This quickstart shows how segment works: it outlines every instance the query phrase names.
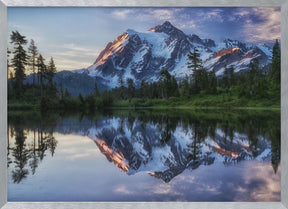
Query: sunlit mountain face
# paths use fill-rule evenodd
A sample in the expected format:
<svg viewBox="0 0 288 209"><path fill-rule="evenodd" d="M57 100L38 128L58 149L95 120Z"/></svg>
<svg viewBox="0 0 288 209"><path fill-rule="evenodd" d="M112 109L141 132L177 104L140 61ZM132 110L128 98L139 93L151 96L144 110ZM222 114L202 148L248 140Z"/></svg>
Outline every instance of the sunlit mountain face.
<svg viewBox="0 0 288 209"><path fill-rule="evenodd" d="M150 82L155 82L159 80L161 70L165 69L179 81L192 75L192 70L187 68L188 57L188 53L196 48L199 52L203 67L208 71L214 70L218 77L223 75L225 67L229 68L233 67L235 73L240 73L248 70L251 60L257 59L261 69L266 70L269 68L272 56L272 47L265 44L249 44L237 40L227 39L217 42L212 39L204 39L195 34L186 34L166 20L163 24L154 27L144 32L140 32L130 29L128 29L106 45L95 59L91 66L83 66L84 68L79 70L63 71L56 73L54 80L57 84L61 83L64 89L68 89L74 96L91 94L95 83L96 82L100 91L118 87L120 78L125 81L129 78L133 79L135 86L139 87L142 81ZM33 79L33 75L29 75L25 82L32 83ZM76 87L75 83L79 84Z"/></svg>
<svg viewBox="0 0 288 209"><path fill-rule="evenodd" d="M199 51L203 66L208 71L215 70L217 76L222 76L225 68L233 67L236 73L239 73L248 70L251 60L258 59L261 68L265 70L269 67L272 56L272 47L264 44L255 45L251 44L243 43L237 40L226 39L221 42L216 42L211 39L203 39L194 34L188 35L174 26L170 22L166 21L161 25L156 26L145 32L139 32L129 29L124 32L112 41L108 43L91 66L79 70L69 71L63 71L56 74L54 80L57 84L61 83L63 87L68 89L74 96L91 94L95 81L101 91L119 86L119 79L122 78L124 82L129 78L133 79L135 86L139 87L142 80L149 82L159 81L161 69L167 69L177 80L181 80L192 75L192 70L187 68L187 54L195 48ZM34 77L30 74L25 82L31 83ZM75 87L75 83L80 84Z"/></svg>
<svg viewBox="0 0 288 209"><path fill-rule="evenodd" d="M113 41L108 43L106 47L100 53L93 65L85 69L73 71L77 73L83 73L95 78L98 82L111 88L118 86L120 77L124 80L131 78L134 80L136 85L140 85L142 80L150 82L157 81L160 76L160 71L164 68L179 80L191 75L192 71L187 68L187 54L195 48L198 48L203 65L207 71L215 70L217 77L223 74L225 66L229 68L234 66L235 72L241 72L248 69L250 61L256 58L259 60L260 66L264 67L271 62L272 50L268 45L256 45L248 44L235 40L227 39L218 43L211 39L202 39L196 35L188 35L174 26L166 20L162 25L158 25L150 29L146 32L139 32L129 29L124 32Z"/></svg>

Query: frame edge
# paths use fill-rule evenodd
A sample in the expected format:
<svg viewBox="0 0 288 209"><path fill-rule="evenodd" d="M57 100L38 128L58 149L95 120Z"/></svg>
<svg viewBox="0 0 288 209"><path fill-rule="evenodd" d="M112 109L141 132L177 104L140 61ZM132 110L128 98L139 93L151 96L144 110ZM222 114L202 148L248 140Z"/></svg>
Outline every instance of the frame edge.
<svg viewBox="0 0 288 209"><path fill-rule="evenodd" d="M283 50L288 48L288 36L287 38L288 30L288 0L280 0L272 1L271 4L273 4L281 2L281 52L282 50L281 57L281 166L282 170L281 177L281 204L280 208L284 208L288 209L288 199L284 196L288 194L288 182L283 182L285 178L287 180L288 157L287 148L288 148L287 135L283 131L288 125L288 83L287 85L288 77L288 73L286 69L288 66L287 51ZM27 6L25 0L13 1L10 3L5 0L0 0L0 68L1 72L0 81L0 94L2 97L7 98L7 58L7 6ZM0 184L0 208L11 209L15 206L17 207L30 209L35 207L38 204L28 203L7 203L7 165L0 160ZM0 159L6 159L7 155L7 142L5 139L7 139L7 101L6 100L0 100L0 107L4 109L0 111L0 138L5 140L0 140ZM31 1L31 6L35 7L38 6L46 6L47 3L50 6L65 6L74 1L72 0L65 0L61 3L52 0L51 2L40 0L37 4L37 0ZM75 6L98 6L105 1L92 0L91 3L85 0L84 1L80 0L77 4L75 0ZM148 4L152 1L149 0L146 2L139 5L138 0L134 3L130 0L122 6L139 6ZM121 1L114 0L109 3L104 3L104 6L111 6L110 4L121 6ZM70 208L71 204L66 203L58 205L56 202L55 206L60 206L60 208ZM162 1L162 4L173 4L178 3L169 0L166 2ZM44 203L40 204L47 205L49 209L54 204ZM180 5L185 4L189 4L186 0L182 0ZM206 5L208 1L199 2L199 5ZM153 3L149 6L159 6L156 2L156 4ZM82 205L90 206L89 203ZM256 3L261 4L262 0ZM248 2L244 0L242 4ZM30 206L34 204L34 207ZM224 2L228 2L230 0Z"/></svg>
<svg viewBox="0 0 288 209"><path fill-rule="evenodd" d="M2 99L7 97L7 69L7 55L7 8L5 4L0 0L0 28L1 32L0 35L0 67L1 71L0 82L0 94L2 98L0 101L0 106L2 110L0 112L0 159L6 159L7 157L6 150L7 144L7 99ZM0 168L1 172L0 179L0 208L7 203L7 165L6 160L0 160Z"/></svg>
<svg viewBox="0 0 288 209"><path fill-rule="evenodd" d="M179 7L200 6L204 7L215 6L215 2L208 0L204 0L200 1L196 0L155 0L124 0L126 1L118 0L77 0L79 1L73 0L61 0L63 1L51 0L1 0L9 7L28 7L26 6L33 7L62 7L74 5L71 7ZM273 6L277 5L279 6L284 4L287 0L269 0L271 1L263 0L253 0L255 1L247 0L222 0L217 2L217 5L220 6L226 7L227 5L236 7L241 6L246 6L250 7L255 6Z"/></svg>
<svg viewBox="0 0 288 209"><path fill-rule="evenodd" d="M287 154L288 146L287 135L284 131L288 126L288 112L287 108L288 100L287 96L288 94L288 83L287 85L288 78L288 74L287 70L288 62L287 56L288 56L287 50L288 46L288 39L287 35L288 27L288 1L286 0L281 7L281 201L284 207L288 208L288 202L287 198L288 190L287 176L288 160L288 152Z"/></svg>

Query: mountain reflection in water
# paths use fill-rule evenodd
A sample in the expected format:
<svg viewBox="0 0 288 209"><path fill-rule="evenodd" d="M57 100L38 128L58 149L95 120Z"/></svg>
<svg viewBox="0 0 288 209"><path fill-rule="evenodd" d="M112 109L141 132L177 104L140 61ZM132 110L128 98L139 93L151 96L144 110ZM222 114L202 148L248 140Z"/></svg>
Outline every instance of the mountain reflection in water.
<svg viewBox="0 0 288 209"><path fill-rule="evenodd" d="M275 176L280 170L280 113L276 111L204 111L197 110L193 111L172 111L156 113L152 111L121 111L98 113L93 116L50 115L49 117L33 117L26 115L9 116L8 141L8 171L12 180L11 184L18 184L25 179L33 177L41 163L47 156L53 160L54 155L57 151L58 139L54 136L58 134L88 137L95 142L99 150L106 159L111 162L128 176L133 176L139 173L146 173L169 184L179 175L178 181L190 171L192 176L197 174L196 170L202 166L209 172L214 169L213 165L222 164L228 170L239 167L241 162L255 162L255 169L261 169L261 162L265 163L270 162ZM266 201L275 199L266 197ZM280 198L280 191L277 197Z"/></svg>

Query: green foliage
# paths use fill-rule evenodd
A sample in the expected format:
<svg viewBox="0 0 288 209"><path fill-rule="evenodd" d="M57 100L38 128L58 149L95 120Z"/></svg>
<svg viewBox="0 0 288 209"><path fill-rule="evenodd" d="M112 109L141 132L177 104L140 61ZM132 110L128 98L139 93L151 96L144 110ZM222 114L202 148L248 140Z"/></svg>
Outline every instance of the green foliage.
<svg viewBox="0 0 288 209"><path fill-rule="evenodd" d="M276 87L280 84L281 80L281 51L280 46L278 40L276 40L276 41L273 48L273 52L272 61L271 65L270 78L272 82Z"/></svg>
<svg viewBox="0 0 288 209"><path fill-rule="evenodd" d="M48 81L50 85L52 84L52 80L54 76L55 73L57 72L56 67L52 56L51 58L45 72L44 76Z"/></svg>
<svg viewBox="0 0 288 209"><path fill-rule="evenodd" d="M14 90L15 88L15 93L18 98L21 98L23 93L23 80L24 80L26 76L25 71L25 66L27 63L27 55L25 49L22 47L27 44L27 42L26 37L21 35L18 31L12 31L12 33L10 37L11 42L10 43L14 45L14 50L13 52L14 56L13 56L11 65L12 65L15 72L15 78L13 84Z"/></svg>
<svg viewBox="0 0 288 209"><path fill-rule="evenodd" d="M176 81L175 77L171 76L167 69L163 69L160 73L160 79L159 84L161 88L161 92L162 98L168 99L169 97L174 96L179 96L178 87L177 81Z"/></svg>
<svg viewBox="0 0 288 209"><path fill-rule="evenodd" d="M202 60L200 59L200 55L199 51L195 46L193 52L190 51L188 55L188 60L189 60L187 64L188 68L193 70L193 72L194 74L196 70L197 72L197 70L202 68L202 63L201 65Z"/></svg>
<svg viewBox="0 0 288 209"><path fill-rule="evenodd" d="M135 95L135 89L133 79L129 78L127 80L128 87L127 92L127 97L130 99L134 97Z"/></svg>
<svg viewBox="0 0 288 209"><path fill-rule="evenodd" d="M94 86L94 96L99 97L100 95L100 93L98 89L97 83L95 83Z"/></svg>
<svg viewBox="0 0 288 209"><path fill-rule="evenodd" d="M37 45L36 47L35 43L33 39L31 39L30 44L28 48L28 55L29 59L28 62L28 66L30 66L30 70L32 71L33 77L33 85L35 85L36 77L35 79L36 73L36 67L38 52Z"/></svg>
<svg viewBox="0 0 288 209"><path fill-rule="evenodd" d="M190 88L188 78L187 76L181 83L180 81L179 88L179 93L182 98L189 98L190 94Z"/></svg>
<svg viewBox="0 0 288 209"><path fill-rule="evenodd" d="M84 97L81 93L78 97L73 97L69 91L62 86L61 79L57 86L53 81L54 76L56 72L56 67L52 56L47 66L44 58L38 51L34 41L32 39L28 49L29 57L27 55L23 45L27 44L27 39L18 32L13 31L10 37L11 42L14 46L13 57L8 67L15 71L15 77L12 72L11 79L8 84L8 90L9 108L16 109L21 109L21 103L24 109L41 109L41 111L53 110L57 109L64 110L69 110L93 111L98 108L121 107L126 107L131 108L156 106L161 108L166 106L173 107L180 107L189 108L197 106L203 107L220 106L229 107L233 106L240 107L271 106L275 107L280 106L280 92L281 60L280 47L277 39L273 48L273 56L270 70L266 71L260 68L257 58L252 60L248 72L239 72L235 73L233 67L225 68L223 76L217 78L214 70L208 72L203 68L198 50L195 47L193 51L189 53L187 67L193 71L192 77L177 81L175 77L171 75L167 69L162 69L159 81L149 83L142 79L140 87L134 84L131 78L127 79L125 84L121 76L119 79L119 87L100 93L98 89L98 84L87 86L89 94ZM28 65L33 73L37 70L37 82L33 79L33 84L22 84L25 77L25 66ZM80 85L85 84L85 79L90 79L85 77L73 82Z"/></svg>
<svg viewBox="0 0 288 209"><path fill-rule="evenodd" d="M85 102L86 106L90 111L94 111L95 109L95 97L92 95L87 95L85 98Z"/></svg>
<svg viewBox="0 0 288 209"><path fill-rule="evenodd" d="M114 98L113 100L113 97L110 92L105 91L102 96L103 102L103 107L105 107L110 106L113 102Z"/></svg>
<svg viewBox="0 0 288 209"><path fill-rule="evenodd" d="M217 92L217 78L215 72L215 70L213 70L209 72L208 75L208 83L209 85L207 87L207 93L210 94L216 94Z"/></svg>
<svg viewBox="0 0 288 209"><path fill-rule="evenodd" d="M57 108L59 105L59 100L57 99L46 96L44 96L43 98L42 96L41 103L41 111L44 112L51 109L57 109Z"/></svg>

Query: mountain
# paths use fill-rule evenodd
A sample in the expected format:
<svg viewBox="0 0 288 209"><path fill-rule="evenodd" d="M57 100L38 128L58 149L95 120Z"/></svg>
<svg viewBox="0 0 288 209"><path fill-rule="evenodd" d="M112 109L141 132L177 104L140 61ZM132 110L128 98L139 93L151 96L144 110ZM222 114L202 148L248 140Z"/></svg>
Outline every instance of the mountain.
<svg viewBox="0 0 288 209"><path fill-rule="evenodd" d="M61 133L87 136L93 140L106 159L128 175L132 175L143 172L147 173L154 177L162 180L168 182L187 169L195 170L202 166L209 166L216 163L232 166L242 161L250 160L265 161L271 161L272 152L271 147L271 143L267 137L259 136L255 147L251 146L251 137L246 134L235 131L232 136L227 135L227 130L219 127L215 129L215 137L206 136L201 139L195 139L195 136L200 136L192 126L186 126L181 123L177 123L173 131L166 127L171 127L162 120L158 121L147 121L139 118L127 117L119 117L101 118L96 123L92 123L84 117L82 120L75 119L71 119L60 121L54 130Z"/></svg>
<svg viewBox="0 0 288 209"><path fill-rule="evenodd" d="M202 39L196 35L187 35L182 31L172 25L170 22L166 21L161 25L156 26L143 33L129 29L119 36L113 42L109 42L105 48L101 52L93 64L85 69L74 71L77 73L83 73L95 78L97 83L110 88L118 86L120 77L124 82L128 78L132 78L137 86L144 80L150 82L157 81L160 75L160 71L164 68L166 69L179 80L192 74L191 70L187 69L187 54L196 47L201 54L203 65L208 71L215 70L217 76L223 75L225 64L228 67L234 66L235 72L239 72L247 70L252 59L257 58L261 66L265 66L271 61L272 53L272 49L266 45L255 45L243 43L236 40L226 39L222 42L218 43L211 39Z"/></svg>
<svg viewBox="0 0 288 209"><path fill-rule="evenodd" d="M57 73L56 73L53 79L53 81L57 84L58 88L61 82L63 90L67 89L73 96L77 96L80 94L85 95L94 93L94 88L96 81L94 77L89 76L89 75L82 72L81 73L77 73L77 71L72 72L70 71L61 71ZM25 83L33 83L33 74L30 74L30 75L25 78L27 79L23 82ZM99 91L103 91L108 88L105 86L101 85L101 83L97 83L98 89ZM35 75L36 79L37 81L37 75ZM82 68L81 71L83 70Z"/></svg>
<svg viewBox="0 0 288 209"><path fill-rule="evenodd" d="M199 51L201 55L202 63L206 70L210 71L214 69L218 77L223 74L225 66L230 67L234 67L236 73L247 70L252 59L257 58L262 67L268 66L271 61L272 55L272 48L264 44L260 45L247 44L236 40L226 39L222 42L218 43L211 39L202 39L195 34L187 35L182 31L173 26L170 22L166 21L161 25L156 26L143 33L129 29L116 38L113 42L109 42L105 48L101 52L93 64L87 68L80 69L72 71L62 71L56 74L54 80L57 84L62 83L63 89L68 89L73 96L84 95L92 93L96 82L100 91L113 88L118 86L121 77L125 83L128 78L133 78L135 85L139 87L142 80L149 82L158 81L162 68L166 69L179 80L191 75L192 71L187 68L187 54L196 47ZM29 75L26 82L32 82L32 75Z"/></svg>

